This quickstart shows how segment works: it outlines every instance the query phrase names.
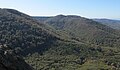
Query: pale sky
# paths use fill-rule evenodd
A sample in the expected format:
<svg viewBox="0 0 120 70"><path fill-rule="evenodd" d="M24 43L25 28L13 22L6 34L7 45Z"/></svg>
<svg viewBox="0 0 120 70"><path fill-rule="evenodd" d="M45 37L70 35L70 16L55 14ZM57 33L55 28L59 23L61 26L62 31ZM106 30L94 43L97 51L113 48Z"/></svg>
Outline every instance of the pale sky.
<svg viewBox="0 0 120 70"><path fill-rule="evenodd" d="M120 19L120 0L0 0L0 8L9 8L18 10L32 16L53 16L61 14L68 15L77 15L90 18L105 18Z"/></svg>

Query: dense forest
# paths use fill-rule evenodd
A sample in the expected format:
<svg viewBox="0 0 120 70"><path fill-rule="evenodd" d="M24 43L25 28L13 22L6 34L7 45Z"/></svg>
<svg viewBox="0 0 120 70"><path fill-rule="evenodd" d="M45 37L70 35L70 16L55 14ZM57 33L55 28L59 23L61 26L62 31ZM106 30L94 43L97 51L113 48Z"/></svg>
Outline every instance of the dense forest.
<svg viewBox="0 0 120 70"><path fill-rule="evenodd" d="M70 15L68 16L60 15L53 17L32 17L16 10L10 9L0 9L0 43L1 45L5 45L14 51L15 54L20 57L24 59L26 63L27 63L31 66L30 70L32 67L36 70L119 70L120 68L120 35L119 31L108 26L104 25L99 22L93 21L93 20L78 16L74 16ZM21 70L23 69L18 69Z"/></svg>

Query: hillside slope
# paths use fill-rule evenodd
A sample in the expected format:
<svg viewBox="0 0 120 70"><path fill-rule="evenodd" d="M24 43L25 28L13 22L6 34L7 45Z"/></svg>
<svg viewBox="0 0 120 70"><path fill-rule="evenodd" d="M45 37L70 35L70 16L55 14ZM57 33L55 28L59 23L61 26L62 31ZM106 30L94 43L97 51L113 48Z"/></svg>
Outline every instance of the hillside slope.
<svg viewBox="0 0 120 70"><path fill-rule="evenodd" d="M49 46L52 45L54 41L54 44L57 39L56 35L52 32L47 30L47 26L45 29L45 26L47 25L39 23L35 21L29 16L26 16L28 15L22 13L15 10L9 9L0 9L0 26L1 24L0 29L0 43L3 44L7 44L9 46L13 47L14 49L18 49L19 51L22 50L22 53L26 55L26 54L31 53L33 53L37 51L41 53L42 51L46 50L51 47Z"/></svg>
<svg viewBox="0 0 120 70"><path fill-rule="evenodd" d="M47 19L44 23L44 21L46 18L42 21L38 21L30 16L27 15L16 10L10 9L0 9L0 43L4 45L5 44L9 47L14 50L14 51L17 55L21 55L25 60L28 63L35 69L38 70L84 70L93 69L91 70L99 69L97 70L105 69L110 70L110 68L114 67L114 69L120 68L119 61L120 61L119 52L119 34L113 29L106 26L93 21L89 19L84 18L77 16L67 16L61 15ZM55 24L56 27L51 26L45 23ZM95 65L91 67L91 64Z"/></svg>
<svg viewBox="0 0 120 70"><path fill-rule="evenodd" d="M49 18L51 17L44 18L44 20L42 20L42 17L38 17L38 19L36 16L36 19L40 22L45 22L43 23L48 24L54 27L58 30L66 31L68 34L69 35L73 37L77 37L74 39L77 39L84 42L92 44L94 44L102 46L119 46L120 35L117 30L111 28L107 26L94 21L93 20L78 16L69 15L67 16L63 15L59 15L54 17Z"/></svg>
<svg viewBox="0 0 120 70"><path fill-rule="evenodd" d="M111 27L111 28L120 30L120 21L118 20L106 19L92 19L95 21L99 22L103 24Z"/></svg>
<svg viewBox="0 0 120 70"><path fill-rule="evenodd" d="M60 44L55 47L52 48L47 51L44 56L36 57L39 55L37 54L31 55L31 57L26 59L32 59L33 55L35 57L33 60L33 61L37 59L40 60L38 59L43 60L35 63L40 63L41 67L41 69L52 69L50 68L57 69L61 69L65 70L67 69L72 70L76 69L77 70L89 70L87 69L94 70L98 70L105 69L112 70L119 69L120 66L119 65L120 59L119 61L120 56L119 52L120 50L120 46L119 41L120 43L120 38L119 31L116 30L109 27L98 22L93 21L93 20L78 16L68 15L70 16L61 15L57 15L59 16L51 17L32 17L42 23L47 24L53 27L57 30L59 31L59 30L64 32L71 37L71 38L76 40L82 42L82 44L76 43L78 44L70 43L70 42L66 44L67 43L62 43L62 45ZM43 58L49 58L47 59L41 59ZM43 62L46 65L42 65ZM64 66L63 64L65 64L65 68ZM111 67L112 65L113 67L113 68ZM67 60L64 60L65 59ZM55 60L57 61L54 61Z"/></svg>
<svg viewBox="0 0 120 70"><path fill-rule="evenodd" d="M33 68L26 63L22 58L23 57L21 57L17 55L16 55L14 50L10 49L10 47L9 47L4 44L5 45L0 45L0 70L33 70Z"/></svg>

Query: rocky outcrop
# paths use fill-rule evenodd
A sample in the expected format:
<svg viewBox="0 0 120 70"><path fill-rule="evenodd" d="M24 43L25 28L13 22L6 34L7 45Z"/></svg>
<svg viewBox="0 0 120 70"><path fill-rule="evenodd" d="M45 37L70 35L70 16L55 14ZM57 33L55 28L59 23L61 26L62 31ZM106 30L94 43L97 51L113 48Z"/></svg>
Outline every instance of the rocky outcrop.
<svg viewBox="0 0 120 70"><path fill-rule="evenodd" d="M33 70L33 68L28 65L20 56L16 55L14 51L12 49L11 51L11 47L10 49L7 45L0 45L0 70Z"/></svg>

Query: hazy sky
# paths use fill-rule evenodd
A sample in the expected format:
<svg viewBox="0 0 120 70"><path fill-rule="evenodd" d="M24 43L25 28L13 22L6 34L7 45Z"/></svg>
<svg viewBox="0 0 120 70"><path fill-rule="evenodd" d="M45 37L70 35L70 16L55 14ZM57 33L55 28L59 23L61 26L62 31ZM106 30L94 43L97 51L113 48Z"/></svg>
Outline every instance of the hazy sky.
<svg viewBox="0 0 120 70"><path fill-rule="evenodd" d="M59 14L70 15L79 15L84 17L93 18L112 18L116 19L120 18L120 0L0 0L0 8L9 8L16 9L20 11L30 15L33 16L54 16Z"/></svg>

